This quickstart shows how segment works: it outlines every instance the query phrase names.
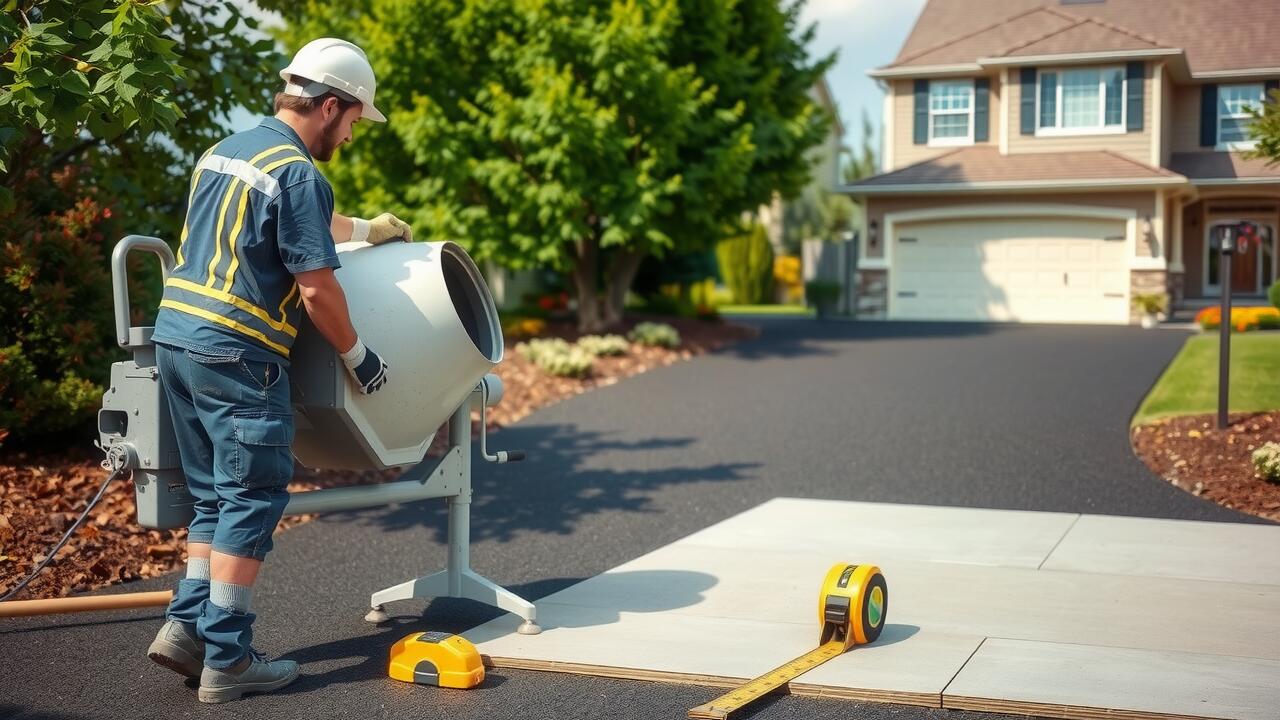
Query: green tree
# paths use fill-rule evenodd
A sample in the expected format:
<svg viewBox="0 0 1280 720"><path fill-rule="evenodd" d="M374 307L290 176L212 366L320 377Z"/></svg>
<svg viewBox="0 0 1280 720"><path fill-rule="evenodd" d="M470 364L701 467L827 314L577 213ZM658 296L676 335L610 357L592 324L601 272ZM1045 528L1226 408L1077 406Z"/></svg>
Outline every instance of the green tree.
<svg viewBox="0 0 1280 720"><path fill-rule="evenodd" d="M1269 97L1260 108L1250 110L1253 120L1249 129L1251 135L1258 141L1254 150L1249 152L1248 156L1268 159L1268 164L1280 163L1280 90L1272 90Z"/></svg>
<svg viewBox="0 0 1280 720"><path fill-rule="evenodd" d="M196 154L226 133L225 115L239 105L265 108L281 61L270 38L246 35L256 23L225 2L195 0L166 2L131 0L8 0L0 17L0 292L0 442L7 433L26 439L61 432L93 417L112 359L120 354L114 343L108 258L112 246L124 232L151 234L175 241L185 212L187 179ZM142 264L131 278L138 323L150 318L159 283L155 262Z"/></svg>
<svg viewBox="0 0 1280 720"><path fill-rule="evenodd" d="M368 129L330 169L340 206L356 214L388 209L405 214L425 236L456 239L477 256L515 267L549 267L571 274L577 292L580 327L592 331L621 320L626 293L644 256L709 248L741 214L766 201L774 191L794 195L808 179L805 151L822 137L827 120L806 94L829 60L809 61L804 47L813 31L797 32L797 8L780 8L775 0L609 0L356 0L263 3L281 11L290 23L281 36L291 49L318 35L344 36L366 48L380 80L377 97L391 119L386 126Z"/></svg>
<svg viewBox="0 0 1280 720"><path fill-rule="evenodd" d="M766 230L759 222L751 224L746 231L721 240L716 247L716 254L723 279L733 294L735 302L742 304L763 304L771 301L773 293L774 253Z"/></svg>

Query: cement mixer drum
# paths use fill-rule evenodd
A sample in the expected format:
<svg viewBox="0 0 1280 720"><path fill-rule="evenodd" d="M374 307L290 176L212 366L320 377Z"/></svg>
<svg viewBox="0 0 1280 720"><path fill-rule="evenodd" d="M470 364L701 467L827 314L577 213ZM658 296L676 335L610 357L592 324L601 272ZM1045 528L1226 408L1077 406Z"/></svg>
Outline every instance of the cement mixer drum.
<svg viewBox="0 0 1280 720"><path fill-rule="evenodd" d="M495 305L480 271L462 248L453 242L413 243L394 242L378 246L348 242L337 246L342 266L335 273L345 292L354 326L366 345L381 355L390 367L387 387L367 397L356 390L336 352L305 317L292 351L290 372L296 429L293 453L301 464L318 469L385 469L421 462L437 430L467 397L478 382L503 358L503 340Z"/></svg>

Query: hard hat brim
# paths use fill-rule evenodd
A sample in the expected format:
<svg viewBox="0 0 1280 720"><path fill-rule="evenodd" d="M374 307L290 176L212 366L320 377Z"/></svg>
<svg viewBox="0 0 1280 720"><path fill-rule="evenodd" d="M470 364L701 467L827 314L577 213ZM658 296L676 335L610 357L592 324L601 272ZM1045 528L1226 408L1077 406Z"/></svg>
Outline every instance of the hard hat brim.
<svg viewBox="0 0 1280 720"><path fill-rule="evenodd" d="M371 103L362 103L362 112L361 117L368 120L381 123L387 120L386 116Z"/></svg>

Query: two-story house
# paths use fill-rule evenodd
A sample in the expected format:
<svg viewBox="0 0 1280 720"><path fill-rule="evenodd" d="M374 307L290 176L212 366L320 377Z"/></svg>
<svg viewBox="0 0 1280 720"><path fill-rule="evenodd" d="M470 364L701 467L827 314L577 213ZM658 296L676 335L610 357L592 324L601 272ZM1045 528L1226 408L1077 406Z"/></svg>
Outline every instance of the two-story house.
<svg viewBox="0 0 1280 720"><path fill-rule="evenodd" d="M863 317L1129 324L1136 317L1130 302L1135 293L1167 292L1176 306L1206 305L1226 290L1243 299L1259 299L1279 276L1277 229L1280 224L1280 167L1245 157L1249 106L1259 106L1280 83L1280 1L1267 0L929 0L894 63L870 72L884 86L884 173L841 188L867 204L858 268L858 314ZM1259 223L1264 241L1235 256L1226 289L1220 275L1216 226L1246 219Z"/></svg>

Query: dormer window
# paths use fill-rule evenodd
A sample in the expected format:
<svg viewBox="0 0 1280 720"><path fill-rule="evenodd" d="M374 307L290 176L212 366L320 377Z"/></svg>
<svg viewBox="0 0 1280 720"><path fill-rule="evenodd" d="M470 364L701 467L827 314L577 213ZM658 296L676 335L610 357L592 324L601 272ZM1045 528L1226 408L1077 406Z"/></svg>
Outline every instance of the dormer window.
<svg viewBox="0 0 1280 720"><path fill-rule="evenodd" d="M1265 98L1264 84L1259 83L1223 85L1218 87L1217 120L1217 150L1244 150L1253 149L1257 143L1249 136L1248 128L1252 120L1249 109L1260 110Z"/></svg>
<svg viewBox="0 0 1280 720"><path fill-rule="evenodd" d="M1123 133L1126 129L1125 105L1126 89L1126 72L1124 67L1055 69L1039 71L1037 101L1037 135L1068 135L1110 133Z"/></svg>
<svg viewBox="0 0 1280 720"><path fill-rule="evenodd" d="M970 145L974 143L974 80L936 80L929 83L929 145L939 146L958 145Z"/></svg>

